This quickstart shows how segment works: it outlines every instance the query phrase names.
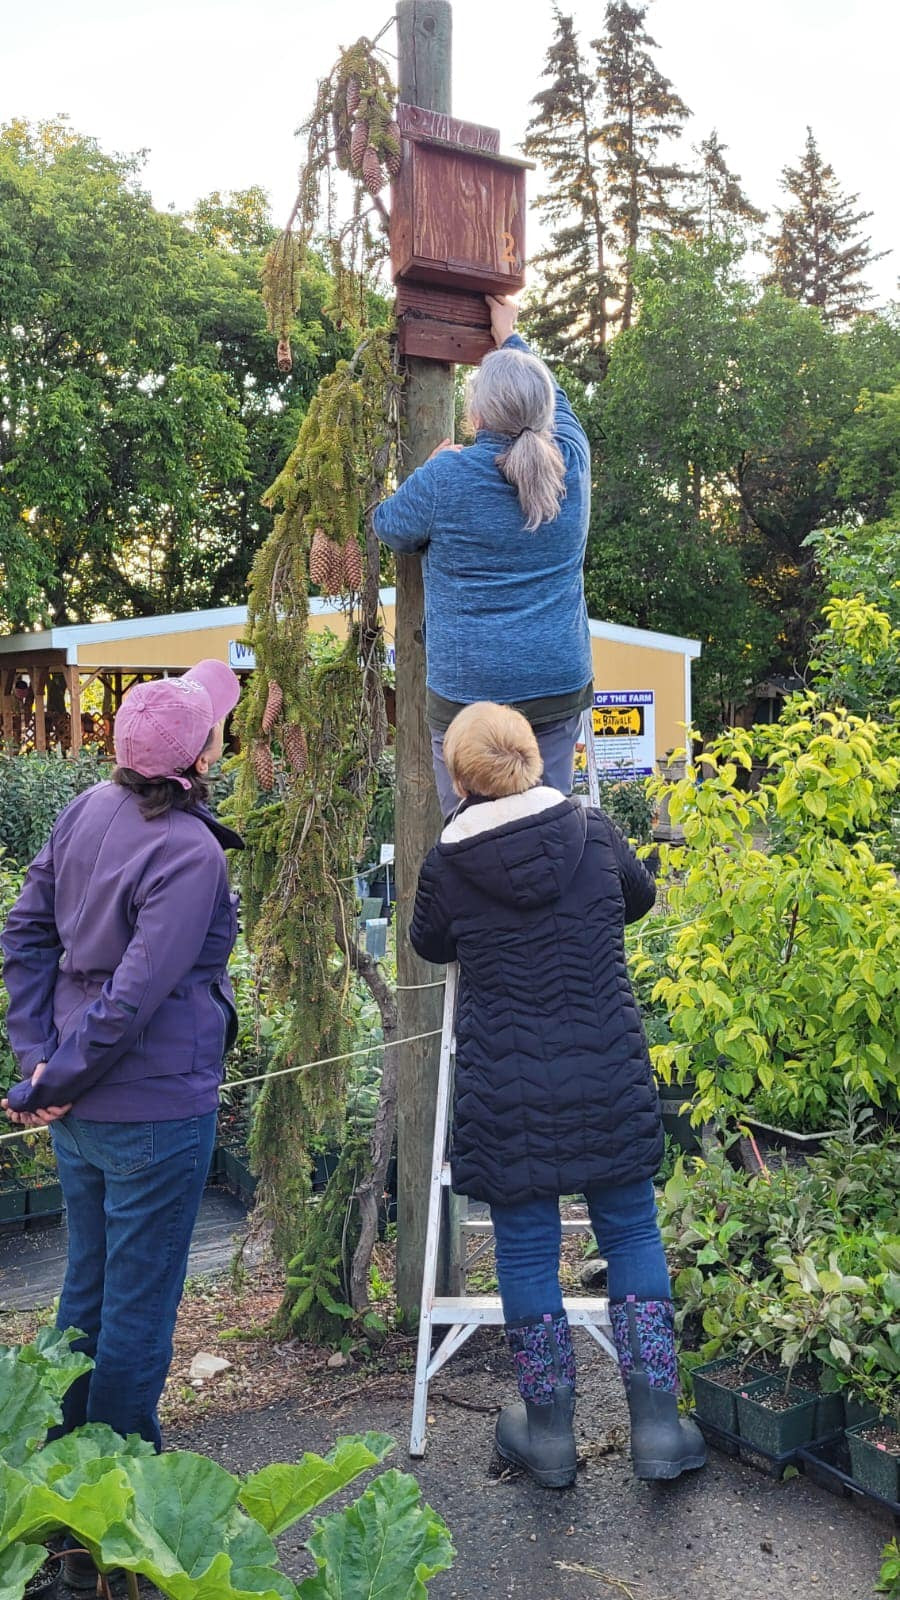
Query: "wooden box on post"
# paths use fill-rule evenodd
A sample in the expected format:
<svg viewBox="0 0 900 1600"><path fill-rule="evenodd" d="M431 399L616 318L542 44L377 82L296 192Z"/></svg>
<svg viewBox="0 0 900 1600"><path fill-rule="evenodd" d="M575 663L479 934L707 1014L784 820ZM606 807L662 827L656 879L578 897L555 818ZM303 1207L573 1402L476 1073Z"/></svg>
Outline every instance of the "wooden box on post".
<svg viewBox="0 0 900 1600"><path fill-rule="evenodd" d="M493 346L485 295L514 293L524 285L525 172L532 164L499 154L499 131L402 103L397 109L402 142L402 165L393 187L390 232L392 269L396 285L399 346L402 353L449 363L477 364Z"/></svg>

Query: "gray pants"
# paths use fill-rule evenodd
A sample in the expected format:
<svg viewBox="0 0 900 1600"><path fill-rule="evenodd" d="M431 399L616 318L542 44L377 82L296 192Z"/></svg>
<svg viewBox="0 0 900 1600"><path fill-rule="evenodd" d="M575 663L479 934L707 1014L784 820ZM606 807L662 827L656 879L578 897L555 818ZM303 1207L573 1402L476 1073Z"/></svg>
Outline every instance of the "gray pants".
<svg viewBox="0 0 900 1600"><path fill-rule="evenodd" d="M582 720L580 712L566 719L544 725L534 730L544 765L543 784L558 789L567 796L571 793L574 776L574 761L575 747L581 733ZM460 798L455 792L443 758L443 745L444 733L430 729L435 779L442 815L445 819L452 815L460 803Z"/></svg>

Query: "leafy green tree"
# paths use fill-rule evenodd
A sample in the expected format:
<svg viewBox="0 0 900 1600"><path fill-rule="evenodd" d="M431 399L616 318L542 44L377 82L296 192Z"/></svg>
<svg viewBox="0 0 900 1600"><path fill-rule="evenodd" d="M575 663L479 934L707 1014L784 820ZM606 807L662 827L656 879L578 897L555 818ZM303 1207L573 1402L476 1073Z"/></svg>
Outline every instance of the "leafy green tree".
<svg viewBox="0 0 900 1600"><path fill-rule="evenodd" d="M549 187L533 202L552 231L549 245L532 260L541 275L540 292L532 296L528 312L528 330L548 355L587 382L602 376L606 366L606 349L616 314L609 301L619 297L617 276L610 260L602 171L597 160L598 81L583 62L572 18L555 9L556 33L547 54L543 77L551 81L531 101L536 108L524 142L525 153L543 166Z"/></svg>
<svg viewBox="0 0 900 1600"><path fill-rule="evenodd" d="M736 247L722 242L659 242L639 261L635 277L641 313L634 327L621 333L612 346L608 376L590 414L590 431L597 442L592 524L586 568L586 587L592 612L613 620L702 638L704 652L695 670L696 716L704 731L720 725L746 698L772 656L778 620L747 584L747 564L765 565L765 554L747 550L748 539L730 474L740 454L744 422L739 355L743 323L752 308L752 290L735 274Z"/></svg>
<svg viewBox="0 0 900 1600"><path fill-rule="evenodd" d="M807 128L806 144L798 167L785 166L780 185L790 199L785 209L776 211L781 222L780 231L769 239L773 265L769 281L779 287L784 294L817 308L830 323L843 323L854 317L871 297L871 290L860 275L886 252L876 253L860 227L873 213L853 210L859 196L843 194L832 166L823 159L811 128Z"/></svg>
<svg viewBox="0 0 900 1600"><path fill-rule="evenodd" d="M330 289L320 267L308 279L310 308L297 332L298 363L289 378L277 374L258 293L260 191L201 203L194 223L155 210L139 183L140 158L111 157L61 120L36 126L14 121L0 131L0 483L0 556L5 574L3 612L10 627L195 607L242 599L249 564L270 523L258 503L320 373L333 363L338 341L321 314Z"/></svg>
<svg viewBox="0 0 900 1600"><path fill-rule="evenodd" d="M825 585L808 539L815 529L888 505L896 477L896 442L879 411L858 400L860 379L869 380L873 396L891 381L897 361L893 323L881 318L843 334L825 325L816 310L798 305L771 289L761 293L739 273L740 240L659 241L636 262L637 322L612 342L607 379L583 409L594 447L595 489L585 578L591 610L612 620L701 637L705 650L695 673L698 720L705 733L732 719L736 707L753 698L754 684L770 670L804 670Z"/></svg>
<svg viewBox="0 0 900 1600"><path fill-rule="evenodd" d="M650 52L658 47L643 26L648 6L630 6L626 0L611 0L606 9L604 35L593 41L605 112L597 137L604 153L605 186L623 268L621 327L627 330L633 321L635 291L633 269L639 244L647 243L653 234L684 232L690 225L690 214L678 197L688 175L678 163L660 158L660 146L679 135L691 113L658 68Z"/></svg>

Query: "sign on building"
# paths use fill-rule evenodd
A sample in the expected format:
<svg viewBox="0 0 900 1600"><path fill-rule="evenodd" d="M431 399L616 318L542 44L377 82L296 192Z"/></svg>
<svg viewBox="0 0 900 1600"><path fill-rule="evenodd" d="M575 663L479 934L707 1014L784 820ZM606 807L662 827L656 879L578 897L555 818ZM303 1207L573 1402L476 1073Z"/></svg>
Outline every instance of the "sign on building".
<svg viewBox="0 0 900 1600"><path fill-rule="evenodd" d="M228 647L228 665L234 670L254 670L256 665L255 652L251 647L246 645L241 641L229 640Z"/></svg>
<svg viewBox="0 0 900 1600"><path fill-rule="evenodd" d="M628 779L649 777L655 772L655 696L652 690L638 691L611 691L594 693L592 714L594 741L598 771L601 779ZM576 748L576 780L586 771L586 755L582 744Z"/></svg>

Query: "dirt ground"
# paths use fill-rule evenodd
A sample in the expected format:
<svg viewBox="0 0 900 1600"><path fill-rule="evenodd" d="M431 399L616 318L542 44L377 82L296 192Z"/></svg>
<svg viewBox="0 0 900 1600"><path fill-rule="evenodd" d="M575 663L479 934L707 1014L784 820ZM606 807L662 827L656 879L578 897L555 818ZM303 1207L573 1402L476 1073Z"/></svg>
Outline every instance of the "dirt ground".
<svg viewBox="0 0 900 1600"><path fill-rule="evenodd" d="M458 1554L452 1570L432 1581L429 1592L438 1600L513 1597L547 1600L847 1600L873 1600L881 1547L890 1535L890 1524L798 1477L781 1484L712 1451L707 1469L666 1486L641 1483L632 1478L627 1450L627 1413L617 1373L583 1334L575 1336L580 1365L576 1425L581 1463L576 1486L562 1493L541 1490L523 1475L500 1471L491 1446L497 1408L513 1395L508 1358L498 1330L482 1330L434 1381L430 1398L428 1451L422 1461L407 1456L412 1384L413 1343L396 1335L376 1361L329 1366L329 1353L295 1345L269 1347L264 1361L258 1344L226 1339L216 1345L192 1295L193 1326L179 1349L167 1404L169 1444L206 1451L233 1471L251 1471L271 1461L296 1459L304 1450L325 1451L339 1434L375 1429L393 1434L399 1443L390 1464L415 1472L425 1496L449 1525ZM236 1367L186 1398L189 1347L234 1354ZM302 1526L282 1540L284 1568L297 1578L309 1570ZM225 1319L239 1311L220 1291L210 1297L214 1317Z"/></svg>
<svg viewBox="0 0 900 1600"><path fill-rule="evenodd" d="M278 1277L258 1266L238 1291L226 1276L190 1280L177 1327L175 1355L162 1409L167 1445L201 1450L238 1473L330 1447L338 1435L375 1429L395 1436L398 1445L389 1463L417 1475L425 1497L447 1521L457 1552L454 1566L429 1585L436 1600L749 1600L873 1600L883 1543L891 1536L891 1523L798 1477L780 1484L711 1450L708 1468L665 1486L639 1483L631 1475L627 1446L627 1412L618 1374L585 1335L575 1331L580 1393L575 1417L581 1467L574 1488L559 1492L541 1490L523 1475L501 1470L491 1447L497 1409L515 1394L509 1361L499 1329L482 1329L434 1380L430 1396L428 1449L424 1459L412 1462L407 1453L415 1348L414 1339L394 1332L379 1352L352 1351L345 1360L329 1350L270 1338L264 1327L280 1302ZM301 1525L281 1540L285 1569L297 1579L311 1568L303 1544L309 1528ZM231 1367L200 1385L191 1378L191 1360L200 1350L228 1358ZM25 1339L34 1331L35 1316L4 1316L0 1339ZM352 1498L366 1482L361 1479L345 1498ZM391 1275L386 1255L382 1277Z"/></svg>

